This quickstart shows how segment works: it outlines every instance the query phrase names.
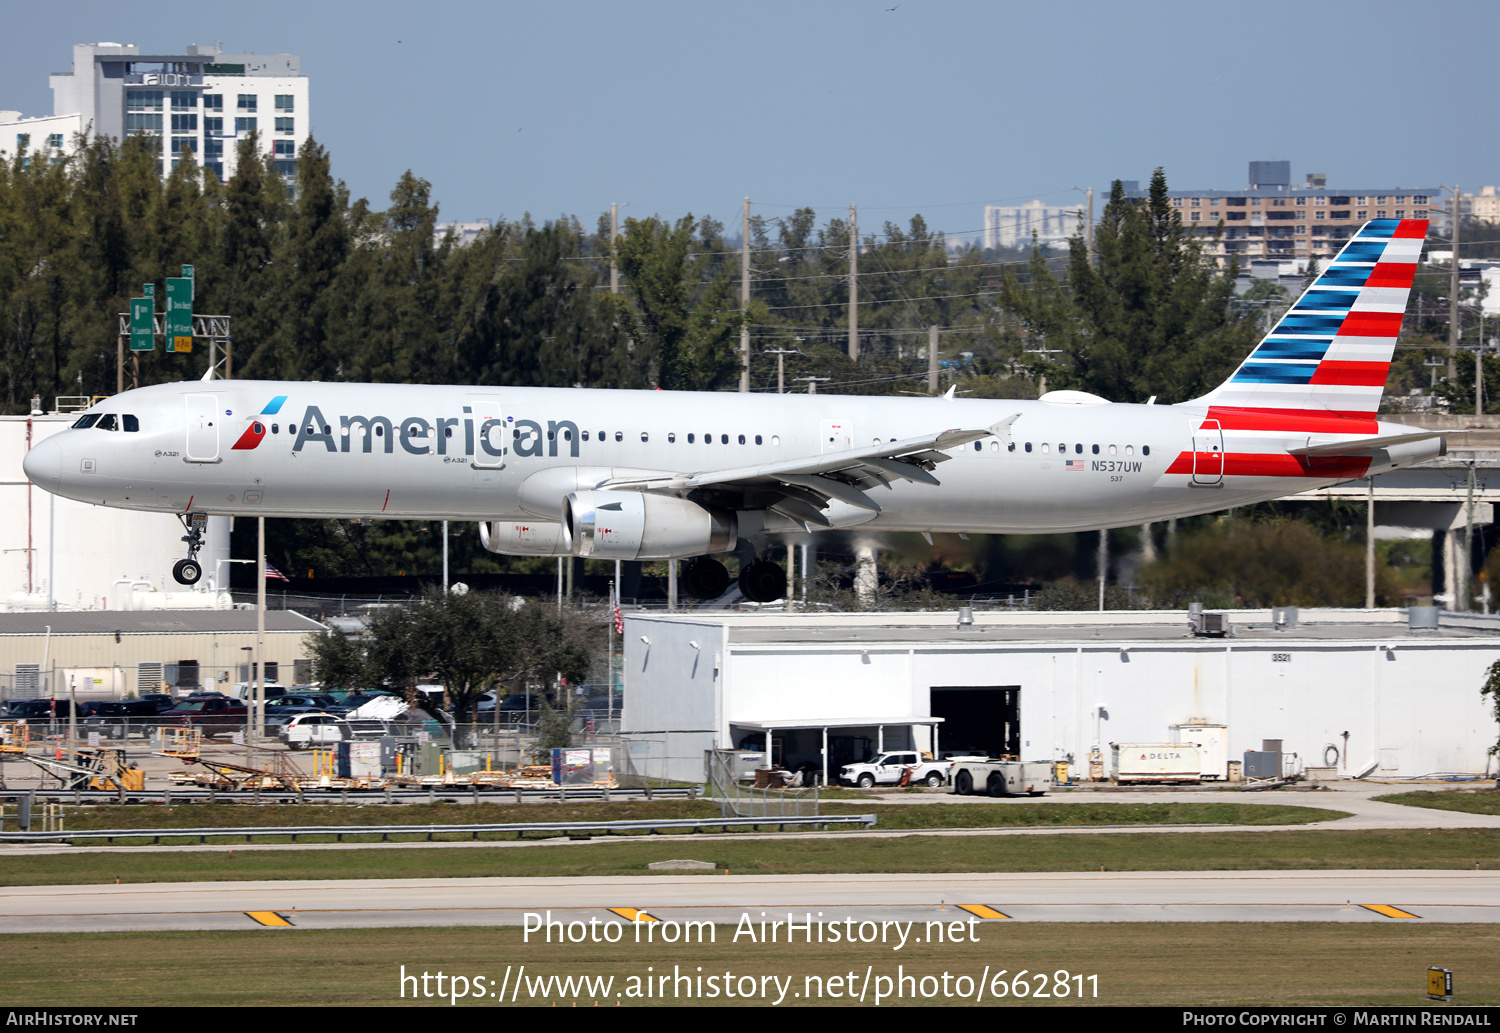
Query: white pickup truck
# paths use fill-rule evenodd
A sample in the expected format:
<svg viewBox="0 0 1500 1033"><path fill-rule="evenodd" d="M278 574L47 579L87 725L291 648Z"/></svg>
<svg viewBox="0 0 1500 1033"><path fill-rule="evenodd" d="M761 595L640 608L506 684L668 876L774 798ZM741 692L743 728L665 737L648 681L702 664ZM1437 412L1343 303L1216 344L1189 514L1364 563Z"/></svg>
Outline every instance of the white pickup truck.
<svg viewBox="0 0 1500 1033"><path fill-rule="evenodd" d="M993 796L1016 795L1042 796L1051 785L1053 765L1046 761L1025 762L996 760L985 758L963 758L953 761L952 772L954 790L957 795L970 795L977 792Z"/></svg>
<svg viewBox="0 0 1500 1033"><path fill-rule="evenodd" d="M912 769L908 784L924 784L934 787L946 784L951 762L926 760L916 750L883 751L873 754L864 762L846 765L840 770L839 781L857 785L862 788L870 788L876 785L895 785L901 782L903 774L908 768Z"/></svg>

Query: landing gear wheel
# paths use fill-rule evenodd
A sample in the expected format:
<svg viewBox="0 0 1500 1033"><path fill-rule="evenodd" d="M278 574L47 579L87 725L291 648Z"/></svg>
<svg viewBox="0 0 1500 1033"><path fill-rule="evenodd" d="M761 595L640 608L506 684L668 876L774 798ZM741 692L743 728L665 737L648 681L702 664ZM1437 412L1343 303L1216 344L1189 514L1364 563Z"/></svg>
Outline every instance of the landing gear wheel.
<svg viewBox="0 0 1500 1033"><path fill-rule="evenodd" d="M925 781L928 786L934 788L942 786L945 782L945 778L941 773L934 771L926 777Z"/></svg>
<svg viewBox="0 0 1500 1033"><path fill-rule="evenodd" d="M767 603L781 598L785 595L786 577L784 570L777 564L764 560L758 560L751 563L741 571L738 582L742 593L747 600L759 603Z"/></svg>
<svg viewBox="0 0 1500 1033"><path fill-rule="evenodd" d="M955 794L963 796L973 795L973 783L971 774L966 771L961 771L955 778L954 782Z"/></svg>
<svg viewBox="0 0 1500 1033"><path fill-rule="evenodd" d="M175 562L173 569L173 577L179 583L185 585L192 585L197 583L202 575L202 567L195 559L185 559Z"/></svg>
<svg viewBox="0 0 1500 1033"><path fill-rule="evenodd" d="M997 772L991 774L987 781L986 790L988 795L992 797L1000 797L1006 795L1006 783L1004 777Z"/></svg>
<svg viewBox="0 0 1500 1033"><path fill-rule="evenodd" d="M682 574L687 592L699 600L713 600L721 596L728 587L730 579L727 568L720 561L708 557L707 556L688 561Z"/></svg>

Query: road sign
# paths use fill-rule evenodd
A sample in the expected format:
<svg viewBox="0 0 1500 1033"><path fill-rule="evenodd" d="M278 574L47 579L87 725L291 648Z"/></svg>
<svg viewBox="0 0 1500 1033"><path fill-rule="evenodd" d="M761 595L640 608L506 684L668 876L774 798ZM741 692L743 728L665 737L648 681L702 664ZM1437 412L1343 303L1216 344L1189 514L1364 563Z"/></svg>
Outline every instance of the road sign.
<svg viewBox="0 0 1500 1033"><path fill-rule="evenodd" d="M130 299L130 348L131 352L154 351L154 300L148 297Z"/></svg>
<svg viewBox="0 0 1500 1033"><path fill-rule="evenodd" d="M189 280L190 294L190 300L195 300L195 291L196 287L195 280L194 266L189 264L183 264L181 268L182 270L182 278Z"/></svg>
<svg viewBox="0 0 1500 1033"><path fill-rule="evenodd" d="M167 278L167 301L164 319L164 333L167 351L187 353L192 351L192 279L184 278Z"/></svg>
<svg viewBox="0 0 1500 1033"><path fill-rule="evenodd" d="M155 283L147 283L143 285L143 296L147 298L155 298Z"/></svg>

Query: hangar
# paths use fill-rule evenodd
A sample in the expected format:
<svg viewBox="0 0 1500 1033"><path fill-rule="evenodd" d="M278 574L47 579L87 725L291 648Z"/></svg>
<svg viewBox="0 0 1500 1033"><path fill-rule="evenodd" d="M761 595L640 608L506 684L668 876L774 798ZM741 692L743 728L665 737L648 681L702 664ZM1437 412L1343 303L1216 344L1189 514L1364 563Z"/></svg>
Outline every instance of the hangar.
<svg viewBox="0 0 1500 1033"><path fill-rule="evenodd" d="M1195 622L1183 611L836 613L628 614L623 638L626 687L622 726L636 771L687 781L702 781L705 750L773 747L776 764L829 771L879 748L1011 753L1025 760L1070 760L1082 766L1095 748L1109 754L1109 743L1191 742L1187 727L1218 727L1227 760L1277 739L1296 765L1334 767L1340 776L1410 777L1438 773L1488 773L1498 729L1479 691L1487 668L1500 657L1500 618L1415 607L1409 610L1233 610Z"/></svg>

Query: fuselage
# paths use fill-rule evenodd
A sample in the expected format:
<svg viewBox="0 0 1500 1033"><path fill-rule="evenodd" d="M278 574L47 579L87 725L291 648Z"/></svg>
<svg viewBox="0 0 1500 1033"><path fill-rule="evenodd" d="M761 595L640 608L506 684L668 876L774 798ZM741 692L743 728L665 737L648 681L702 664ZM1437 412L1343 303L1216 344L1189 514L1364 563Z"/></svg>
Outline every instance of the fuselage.
<svg viewBox="0 0 1500 1033"><path fill-rule="evenodd" d="M1036 533L1089 530L1209 512L1339 483L1440 454L1440 439L1313 459L1288 452L1314 439L1359 439L1408 429L1372 419L1287 417L1205 406L1120 404L1064 392L1038 401L232 381L208 381L147 387L104 399L88 412L101 418L48 438L27 455L26 473L40 487L74 499L129 509L268 517L558 521L565 492L615 478L749 468L955 429L999 428L994 434L951 450L934 472L940 486L900 481L873 493L880 512L849 509L834 525L916 531ZM803 529L771 513L759 526L767 533Z"/></svg>

